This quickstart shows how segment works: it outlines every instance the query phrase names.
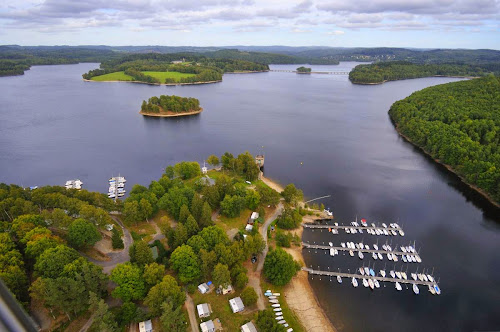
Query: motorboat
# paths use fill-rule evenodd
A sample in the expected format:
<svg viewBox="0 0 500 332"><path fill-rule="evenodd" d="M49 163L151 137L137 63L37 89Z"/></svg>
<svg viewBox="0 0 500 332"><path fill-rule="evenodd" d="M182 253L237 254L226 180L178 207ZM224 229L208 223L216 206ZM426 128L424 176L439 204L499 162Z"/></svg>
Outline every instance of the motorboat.
<svg viewBox="0 0 500 332"><path fill-rule="evenodd" d="M349 228L345 228L345 232L348 234L350 234L350 229Z"/></svg>
<svg viewBox="0 0 500 332"><path fill-rule="evenodd" d="M381 253L379 253L381 252L377 253L378 259L381 260L383 259L383 257Z"/></svg>
<svg viewBox="0 0 500 332"><path fill-rule="evenodd" d="M427 277L430 282L434 282L434 279L431 275L427 274Z"/></svg>
<svg viewBox="0 0 500 332"><path fill-rule="evenodd" d="M394 228L400 228L400 226L396 223L394 223Z"/></svg>
<svg viewBox="0 0 500 332"><path fill-rule="evenodd" d="M361 275L365 275L365 271L363 267L361 267L360 266L359 271Z"/></svg>
<svg viewBox="0 0 500 332"><path fill-rule="evenodd" d="M393 260L394 262L398 262L398 256L396 254L392 254Z"/></svg>
<svg viewBox="0 0 500 332"><path fill-rule="evenodd" d="M338 283L342 284L340 283L342 283L342 279L340 275L338 275L337 278Z"/></svg>
<svg viewBox="0 0 500 332"><path fill-rule="evenodd" d="M279 303L279 300L275 299L273 300L269 300L270 303L274 303L275 304Z"/></svg>
<svg viewBox="0 0 500 332"><path fill-rule="evenodd" d="M363 278L362 282L364 287L369 287L369 283L368 283L367 279Z"/></svg>
<svg viewBox="0 0 500 332"><path fill-rule="evenodd" d="M333 214L329 209L328 207L328 209L324 209L324 213L325 212L327 216L333 216Z"/></svg>
<svg viewBox="0 0 500 332"><path fill-rule="evenodd" d="M369 245L365 245L365 249L367 250L371 250L370 249Z"/></svg>
<svg viewBox="0 0 500 332"><path fill-rule="evenodd" d="M419 289L417 285L415 284L413 284L413 289L414 293L418 295L419 293Z"/></svg>
<svg viewBox="0 0 500 332"><path fill-rule="evenodd" d="M369 274L370 276L370 271L368 267L364 267L365 274L368 276Z"/></svg>
<svg viewBox="0 0 500 332"><path fill-rule="evenodd" d="M434 295L436 294L436 292L433 286L431 285L429 285L428 288L429 292Z"/></svg>
<svg viewBox="0 0 500 332"><path fill-rule="evenodd" d="M329 252L330 250L330 256L334 256L335 254L335 250L336 249L330 248Z"/></svg>
<svg viewBox="0 0 500 332"><path fill-rule="evenodd" d="M378 259L378 257L376 253L374 251L372 254L372 258L376 260Z"/></svg>
<svg viewBox="0 0 500 332"><path fill-rule="evenodd" d="M346 245L343 241L341 244L342 248L346 248Z"/></svg>
<svg viewBox="0 0 500 332"><path fill-rule="evenodd" d="M379 271L381 276L385 278L386 274L385 270L381 270Z"/></svg>
<svg viewBox="0 0 500 332"><path fill-rule="evenodd" d="M395 273L398 279L401 279L402 277L401 272L399 271L395 271Z"/></svg>
<svg viewBox="0 0 500 332"><path fill-rule="evenodd" d="M357 243L355 243L355 247L356 249L360 249L360 245Z"/></svg>
<svg viewBox="0 0 500 332"><path fill-rule="evenodd" d="M405 247L403 246L399 247L401 248L402 252L407 253L407 251Z"/></svg>
<svg viewBox="0 0 500 332"><path fill-rule="evenodd" d="M376 279L374 279L373 282L376 288L380 288L380 284L378 280Z"/></svg>
<svg viewBox="0 0 500 332"><path fill-rule="evenodd" d="M366 219L361 219L361 224L366 227L367 225Z"/></svg>
<svg viewBox="0 0 500 332"><path fill-rule="evenodd" d="M382 223L382 226L385 228L387 228L387 225L384 223Z"/></svg>
<svg viewBox="0 0 500 332"><path fill-rule="evenodd" d="M375 286L372 279L368 279L369 287L373 290Z"/></svg>
<svg viewBox="0 0 500 332"><path fill-rule="evenodd" d="M273 300L278 298L275 296L270 295L269 297L268 295L268 299Z"/></svg>
<svg viewBox="0 0 500 332"><path fill-rule="evenodd" d="M392 254L391 253L387 253L387 256L388 260L392 260Z"/></svg>
<svg viewBox="0 0 500 332"><path fill-rule="evenodd" d="M405 234L403 230L401 229L399 229L399 232L400 236L404 236Z"/></svg>
<svg viewBox="0 0 500 332"><path fill-rule="evenodd" d="M419 255L417 255L415 256L416 262L421 263L422 261Z"/></svg>
<svg viewBox="0 0 500 332"><path fill-rule="evenodd" d="M427 276L426 274L422 274L423 281L427 282L428 281Z"/></svg>
<svg viewBox="0 0 500 332"><path fill-rule="evenodd" d="M358 283L357 279L353 277L352 279L352 283L353 287L358 287Z"/></svg>
<svg viewBox="0 0 500 332"><path fill-rule="evenodd" d="M397 234L395 230L390 230L393 236L396 236Z"/></svg>
<svg viewBox="0 0 500 332"><path fill-rule="evenodd" d="M360 243L358 244L360 249L364 249L364 244L362 243Z"/></svg>
<svg viewBox="0 0 500 332"><path fill-rule="evenodd" d="M329 246L333 247L333 243L332 242L328 242L329 244Z"/></svg>
<svg viewBox="0 0 500 332"><path fill-rule="evenodd" d="M407 280L407 276L406 272L401 272L401 277L402 275L403 279Z"/></svg>
<svg viewBox="0 0 500 332"><path fill-rule="evenodd" d="M273 296L280 296L280 293L272 293Z"/></svg>
<svg viewBox="0 0 500 332"><path fill-rule="evenodd" d="M350 256L354 256L354 254L353 250L350 250L349 252Z"/></svg>
<svg viewBox="0 0 500 332"><path fill-rule="evenodd" d="M364 257L363 253L360 251L358 253L358 257L361 259L365 258Z"/></svg>
<svg viewBox="0 0 500 332"><path fill-rule="evenodd" d="M369 270L369 274L374 277L375 275L375 274L374 270L370 268Z"/></svg>
<svg viewBox="0 0 500 332"><path fill-rule="evenodd" d="M403 262L407 263L408 261L406 257L406 255L402 255L402 258Z"/></svg>
<svg viewBox="0 0 500 332"><path fill-rule="evenodd" d="M375 250L379 250L379 248L377 244L373 244L374 251Z"/></svg>
<svg viewBox="0 0 500 332"><path fill-rule="evenodd" d="M441 291L438 285L436 284L435 283L434 287L436 294L439 295L441 294Z"/></svg>
<svg viewBox="0 0 500 332"><path fill-rule="evenodd" d="M412 280L413 278L416 282L417 278L417 274L415 273L411 273Z"/></svg>
<svg viewBox="0 0 500 332"><path fill-rule="evenodd" d="M396 281L395 286L398 291L401 291L402 289L402 288L399 282L397 282Z"/></svg>
<svg viewBox="0 0 500 332"><path fill-rule="evenodd" d="M396 274L395 273L392 269L390 272L390 274L392 278L396 278Z"/></svg>
<svg viewBox="0 0 500 332"><path fill-rule="evenodd" d="M275 319L280 321L283 320L283 316L279 316L275 317Z"/></svg>
<svg viewBox="0 0 500 332"><path fill-rule="evenodd" d="M421 273L420 273L418 274L417 275L417 276L420 281L423 281L423 277Z"/></svg>

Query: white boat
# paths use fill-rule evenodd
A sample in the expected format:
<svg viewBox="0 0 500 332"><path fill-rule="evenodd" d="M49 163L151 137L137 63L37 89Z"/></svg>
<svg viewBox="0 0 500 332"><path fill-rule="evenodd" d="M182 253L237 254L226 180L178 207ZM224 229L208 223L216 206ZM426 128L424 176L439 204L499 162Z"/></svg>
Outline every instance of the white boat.
<svg viewBox="0 0 500 332"><path fill-rule="evenodd" d="M333 243L332 242L328 242L330 247L333 247Z"/></svg>
<svg viewBox="0 0 500 332"><path fill-rule="evenodd" d="M272 293L271 290L267 290L266 293Z"/></svg>
<svg viewBox="0 0 500 332"><path fill-rule="evenodd" d="M335 250L332 248L330 248L329 252L330 250L330 256L334 256L335 254Z"/></svg>
<svg viewBox="0 0 500 332"><path fill-rule="evenodd" d="M343 241L341 244L342 248L346 248L346 245Z"/></svg>
<svg viewBox="0 0 500 332"><path fill-rule="evenodd" d="M419 255L416 255L415 258L416 258L416 262L421 263L422 261Z"/></svg>
<svg viewBox="0 0 500 332"><path fill-rule="evenodd" d="M394 262L398 262L398 256L396 254L392 254L392 257Z"/></svg>
<svg viewBox="0 0 500 332"><path fill-rule="evenodd" d="M388 260L392 260L392 254L391 253L387 253L387 256Z"/></svg>
<svg viewBox="0 0 500 332"><path fill-rule="evenodd" d="M363 243L359 243L359 245L360 249L364 249L365 247Z"/></svg>
<svg viewBox="0 0 500 332"><path fill-rule="evenodd" d="M403 262L407 263L408 261L406 257L406 255L402 255L402 258Z"/></svg>
<svg viewBox="0 0 500 332"><path fill-rule="evenodd" d="M427 277L430 282L434 282L434 278L430 275L428 273Z"/></svg>
<svg viewBox="0 0 500 332"><path fill-rule="evenodd" d="M413 284L413 289L414 293L418 295L419 293L419 289L417 285L415 284Z"/></svg>
<svg viewBox="0 0 500 332"><path fill-rule="evenodd" d="M436 294L436 292L433 286L429 285L428 288L429 292L434 295Z"/></svg>
<svg viewBox="0 0 500 332"><path fill-rule="evenodd" d="M280 306L280 304L272 304L271 306L275 308L279 308Z"/></svg>
<svg viewBox="0 0 500 332"><path fill-rule="evenodd" d="M392 269L390 272L391 277L394 278L396 277L396 275L394 271Z"/></svg>
<svg viewBox="0 0 500 332"><path fill-rule="evenodd" d="M280 316L284 314L281 312L275 312L275 314L276 316Z"/></svg>
<svg viewBox="0 0 500 332"><path fill-rule="evenodd" d="M273 310L276 312L281 311L283 310L280 308L274 308Z"/></svg>
<svg viewBox="0 0 500 332"><path fill-rule="evenodd" d="M361 235L363 232L363 230L362 229L358 229L358 231Z"/></svg>
<svg viewBox="0 0 500 332"><path fill-rule="evenodd" d="M394 228L400 228L400 226L396 223L394 223Z"/></svg>
<svg viewBox="0 0 500 332"><path fill-rule="evenodd" d="M353 277L352 280L352 284L355 288L356 287L358 286L358 282L356 278Z"/></svg>
<svg viewBox="0 0 500 332"><path fill-rule="evenodd" d="M406 253L407 251L405 247L403 246L399 247L401 248L402 252Z"/></svg>
<svg viewBox="0 0 500 332"><path fill-rule="evenodd" d="M369 287L369 283L368 282L364 277L362 281L364 287Z"/></svg>
<svg viewBox="0 0 500 332"><path fill-rule="evenodd" d="M371 279L368 280L369 286L372 290L373 290L375 286L373 280Z"/></svg>
<svg viewBox="0 0 500 332"><path fill-rule="evenodd" d="M357 243L355 243L355 247L356 249L360 249L360 245Z"/></svg>
<svg viewBox="0 0 500 332"><path fill-rule="evenodd" d="M417 278L417 274L415 273L411 273L411 276L416 282Z"/></svg>
<svg viewBox="0 0 500 332"><path fill-rule="evenodd" d="M403 279L407 280L407 276L406 272L401 272L401 275Z"/></svg>
<svg viewBox="0 0 500 332"><path fill-rule="evenodd" d="M275 300L269 300L270 303L274 303L275 304L279 303L279 300L273 299Z"/></svg>
<svg viewBox="0 0 500 332"><path fill-rule="evenodd" d="M324 211L327 215L328 216L333 216L333 213L328 209L324 209Z"/></svg>
<svg viewBox="0 0 500 332"><path fill-rule="evenodd" d="M382 223L382 226L385 228L387 228L387 225L384 223Z"/></svg>
<svg viewBox="0 0 500 332"><path fill-rule="evenodd" d="M383 257L381 253L379 253L381 252L377 253L378 259L381 260L383 259Z"/></svg>
<svg viewBox="0 0 500 332"><path fill-rule="evenodd" d="M373 228L377 228L376 227L375 223L371 223L371 225Z"/></svg>
<svg viewBox="0 0 500 332"><path fill-rule="evenodd" d="M398 291L401 291L402 289L402 288L399 282L397 282L396 281L395 286Z"/></svg>
<svg viewBox="0 0 500 332"><path fill-rule="evenodd" d="M271 296L268 296L268 299L275 300L273 299L277 299L277 297L276 296L269 295Z"/></svg>
<svg viewBox="0 0 500 332"><path fill-rule="evenodd" d="M370 249L369 245L365 245L365 249L367 250L371 250Z"/></svg>
<svg viewBox="0 0 500 332"><path fill-rule="evenodd" d="M395 271L395 273L398 279L401 279L402 277L401 272L399 271Z"/></svg>
<svg viewBox="0 0 500 332"><path fill-rule="evenodd" d="M351 232L352 234L356 234L357 233L357 229L353 228L351 228Z"/></svg>
<svg viewBox="0 0 500 332"><path fill-rule="evenodd" d="M368 267L364 267L365 274L368 276L369 274L370 276L370 272Z"/></svg>
<svg viewBox="0 0 500 332"><path fill-rule="evenodd" d="M417 276L420 281L423 281L423 277L421 273L420 273L418 274L417 275Z"/></svg>
<svg viewBox="0 0 500 332"><path fill-rule="evenodd" d="M365 272L363 267L360 267L359 270L361 275L365 275Z"/></svg>
<svg viewBox="0 0 500 332"><path fill-rule="evenodd" d="M399 229L399 232L400 236L404 236L405 234L403 230L401 229Z"/></svg>
<svg viewBox="0 0 500 332"><path fill-rule="evenodd" d="M354 256L354 253L351 249L349 252L350 256Z"/></svg>
<svg viewBox="0 0 500 332"><path fill-rule="evenodd" d="M376 288L380 288L380 284L378 280L376 279L374 279L373 282Z"/></svg>
<svg viewBox="0 0 500 332"><path fill-rule="evenodd" d="M391 230L392 234L392 235L396 236L397 234L395 230Z"/></svg>
<svg viewBox="0 0 500 332"><path fill-rule="evenodd" d="M273 296L280 296L280 293L272 293Z"/></svg>
<svg viewBox="0 0 500 332"><path fill-rule="evenodd" d="M373 248L376 250L379 250L379 248L377 244L373 244Z"/></svg>
<svg viewBox="0 0 500 332"><path fill-rule="evenodd" d="M385 229L381 230L383 231L384 235L388 236L389 234L387 230Z"/></svg>
<svg viewBox="0 0 500 332"><path fill-rule="evenodd" d="M349 228L345 228L345 232L348 234L350 234L350 229Z"/></svg>
<svg viewBox="0 0 500 332"><path fill-rule="evenodd" d="M386 274L385 270L380 270L380 274L383 278L384 276L385 278Z"/></svg>
<svg viewBox="0 0 500 332"><path fill-rule="evenodd" d="M372 254L372 258L376 260L378 259L378 257L376 253L374 251Z"/></svg>
<svg viewBox="0 0 500 332"><path fill-rule="evenodd" d="M278 316L274 318L277 320L283 320L283 316Z"/></svg>
<svg viewBox="0 0 500 332"><path fill-rule="evenodd" d="M427 276L426 274L422 274L423 281L427 282L428 281Z"/></svg>
<svg viewBox="0 0 500 332"><path fill-rule="evenodd" d="M338 274L337 279L338 283L342 283L342 279Z"/></svg>

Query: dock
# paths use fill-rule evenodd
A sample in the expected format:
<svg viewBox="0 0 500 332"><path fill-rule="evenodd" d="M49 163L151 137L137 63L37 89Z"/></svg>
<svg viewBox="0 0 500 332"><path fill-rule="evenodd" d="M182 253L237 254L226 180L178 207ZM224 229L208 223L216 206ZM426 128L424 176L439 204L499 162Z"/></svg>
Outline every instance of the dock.
<svg viewBox="0 0 500 332"><path fill-rule="evenodd" d="M376 229L380 230L384 230L391 231L393 230L398 232L402 228L387 227L383 227L363 226L341 225L338 226L326 224L327 225L317 224L304 223L301 225L305 228L316 229L355 229L359 230L360 229L365 230L369 229L376 230Z"/></svg>
<svg viewBox="0 0 500 332"><path fill-rule="evenodd" d="M352 249L352 248L332 246L320 245L313 244L302 242L302 248L309 249L313 249L328 250L333 249L345 251L361 252L366 253L374 253L389 254L387 253L398 255L400 256L405 255L412 255L421 259L417 252L413 253L407 253L400 251L374 250L376 249L363 249L359 248Z"/></svg>
<svg viewBox="0 0 500 332"><path fill-rule="evenodd" d="M307 272L310 274L314 275L335 277L339 276L343 278L348 278L352 280L352 278L363 279L363 278L368 279L377 280L383 282L390 282L394 283L397 282L407 284L414 284L434 287L437 283L436 282L424 281L409 279L401 279L388 277L374 276L366 276L359 274L344 273L340 272L330 271L315 270L307 267L303 267L302 270Z"/></svg>

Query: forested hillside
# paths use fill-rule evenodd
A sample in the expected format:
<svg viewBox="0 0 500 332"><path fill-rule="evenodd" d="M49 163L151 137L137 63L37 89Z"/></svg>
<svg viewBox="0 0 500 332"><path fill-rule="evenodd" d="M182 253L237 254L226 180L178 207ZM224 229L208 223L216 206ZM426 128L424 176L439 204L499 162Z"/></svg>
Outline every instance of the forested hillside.
<svg viewBox="0 0 500 332"><path fill-rule="evenodd" d="M490 66L455 64L415 64L408 62L395 61L393 62L380 62L372 64L356 66L349 74L349 78L352 83L361 84L374 84L397 80L436 76L461 76L465 77L478 76L482 76L488 73L493 69L500 73L500 68L495 68Z"/></svg>
<svg viewBox="0 0 500 332"><path fill-rule="evenodd" d="M466 182L486 192L496 203L500 202L500 78L489 75L483 78L446 84L427 88L414 93L410 96L393 104L389 113L398 130L415 144L443 163L451 166L453 170L464 178Z"/></svg>

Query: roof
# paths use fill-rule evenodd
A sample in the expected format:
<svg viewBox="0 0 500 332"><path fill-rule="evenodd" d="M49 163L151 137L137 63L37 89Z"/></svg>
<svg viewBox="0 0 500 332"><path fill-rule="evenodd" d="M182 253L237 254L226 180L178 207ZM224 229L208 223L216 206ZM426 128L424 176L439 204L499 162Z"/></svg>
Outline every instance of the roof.
<svg viewBox="0 0 500 332"><path fill-rule="evenodd" d="M259 217L259 213L255 212L252 212L251 217L249 218L254 219L260 218Z"/></svg>
<svg viewBox="0 0 500 332"><path fill-rule="evenodd" d="M199 180L202 185L206 185L211 186L215 185L215 180L207 176L200 178Z"/></svg>
<svg viewBox="0 0 500 332"><path fill-rule="evenodd" d="M253 225L249 224L247 224L245 228L246 231L251 231L253 229Z"/></svg>
<svg viewBox="0 0 500 332"><path fill-rule="evenodd" d="M210 321L202 322L200 325L201 330L202 332L213 331L215 328L214 324L212 320L208 320Z"/></svg>
<svg viewBox="0 0 500 332"><path fill-rule="evenodd" d="M257 330L253 323L251 322L249 322L241 326L241 331L244 332L257 332Z"/></svg>
<svg viewBox="0 0 500 332"><path fill-rule="evenodd" d="M240 311L244 309L244 305L240 297L235 297L237 298L230 299L229 302L231 307L234 313L235 312Z"/></svg>
<svg viewBox="0 0 500 332"><path fill-rule="evenodd" d="M147 332L152 331L152 324L151 320L147 320L139 323L139 331L142 332Z"/></svg>
<svg viewBox="0 0 500 332"><path fill-rule="evenodd" d="M154 247L151 247L150 249L152 253L153 259L155 259L155 261L158 257L158 249L155 245Z"/></svg>
<svg viewBox="0 0 500 332"><path fill-rule="evenodd" d="M197 307L198 314L200 317L207 314L209 315L210 314L210 310L208 304L206 303L202 303L204 304L198 304Z"/></svg>

